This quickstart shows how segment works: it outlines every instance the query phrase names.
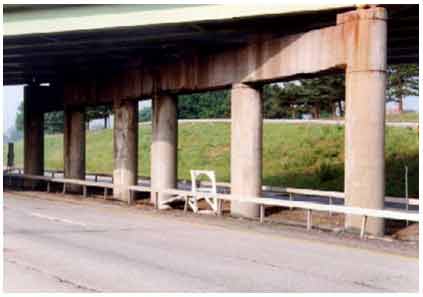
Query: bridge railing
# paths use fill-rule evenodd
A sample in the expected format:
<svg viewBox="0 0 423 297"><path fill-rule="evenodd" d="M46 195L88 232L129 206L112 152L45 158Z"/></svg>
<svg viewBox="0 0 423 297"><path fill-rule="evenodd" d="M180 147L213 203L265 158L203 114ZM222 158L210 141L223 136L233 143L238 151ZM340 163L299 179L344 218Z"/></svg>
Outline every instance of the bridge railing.
<svg viewBox="0 0 423 297"><path fill-rule="evenodd" d="M296 197L300 195L303 196L316 197L320 198L322 197L328 199L328 204L330 205L334 204L334 200L338 200L345 201L345 195L343 192L333 191L327 191L307 189L299 188L283 187L263 185L261 190L281 194L288 195L290 201L295 201ZM411 206L419 206L419 199L413 198L398 197L386 196L384 200L386 202L404 205L404 209L408 209ZM85 176L93 176L96 183L99 177L107 177L113 180L113 176L107 173L87 172ZM225 193L230 193L231 184L224 182L216 182L216 185ZM56 174L63 174L63 170L45 170L45 173L49 174L54 179ZM3 172L6 174L15 171L19 174L23 172L22 168L15 167ZM209 186L211 185L209 181L201 181L199 186ZM191 184L190 180L181 179L177 181L186 184ZM144 176L138 176L139 179L148 180L151 178Z"/></svg>
<svg viewBox="0 0 423 297"><path fill-rule="evenodd" d="M131 194L130 204L133 202L133 192L150 192L156 199L156 205L158 205L157 197L159 193L177 195L181 197L185 200L185 212L187 209L188 197L198 195L203 197L214 198L224 201L237 201L245 203L251 203L259 205L260 209L260 222L263 223L265 215L264 208L267 206L275 206L304 209L307 215L307 230L312 230L312 211L322 211L340 213L352 215L357 215L362 217L360 237L363 238L365 235L366 222L368 217L380 218L396 220L403 220L415 222L419 222L419 213L415 211L376 209L372 209L346 206L342 205L331 205L313 202L285 200L265 197L245 196L217 193L218 194L206 193L194 193L191 191L176 189L155 189L150 187L133 186L129 187ZM36 180L47 182L47 190L50 191L50 182L63 183L63 190L65 193L66 184L74 184L84 186L84 196L86 196L86 187L103 187L105 190L105 199L107 194L107 189L112 188L113 184L61 178L55 178L35 175L15 174L6 173L3 178L14 178ZM216 214L221 215L223 203L219 203L219 208ZM339 195L334 192L335 196Z"/></svg>
<svg viewBox="0 0 423 297"><path fill-rule="evenodd" d="M312 230L312 211L322 211L339 213L353 215L357 215L362 217L362 222L361 226L360 237L364 239L367 220L368 217L398 220L403 220L415 222L419 222L419 213L416 211L392 210L382 209L375 209L352 207L341 205L330 205L312 202L283 200L273 198L249 196L243 196L228 194L217 194L218 200L236 201L246 203L251 203L259 205L260 209L260 222L263 223L264 221L265 214L264 210L265 206L276 206L302 209L306 210L307 218L307 230ZM203 197L216 197L212 194L205 193L197 194L187 191L175 189L162 189L164 190L151 189L150 191L157 196L160 193L177 195L185 197L185 201L188 201L188 196L200 195ZM217 213L221 214L221 209Z"/></svg>

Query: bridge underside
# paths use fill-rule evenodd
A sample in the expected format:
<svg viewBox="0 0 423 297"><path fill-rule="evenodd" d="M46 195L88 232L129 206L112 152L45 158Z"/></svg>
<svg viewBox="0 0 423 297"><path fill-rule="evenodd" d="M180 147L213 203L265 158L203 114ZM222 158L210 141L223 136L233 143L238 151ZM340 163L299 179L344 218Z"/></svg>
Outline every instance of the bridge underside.
<svg viewBox="0 0 423 297"><path fill-rule="evenodd" d="M104 104L113 105L115 115L114 136L114 196L122 200L129 200L128 186L136 184L137 168L137 100L153 98L153 127L151 169L152 186L158 188L171 188L176 186L177 174L177 128L176 95L185 93L226 88L231 89L231 181L233 194L259 196L261 191L262 153L262 109L261 86L266 83L314 76L330 72L346 73L345 170L346 205L373 208L383 208L385 181L384 139L386 70L389 63L418 63L418 5L396 5L355 9L348 7L291 14L166 25L76 32L5 36L4 41L4 84L26 84L25 103L25 173L42 174L43 134L40 114L55 110L65 110L65 173L67 177L84 178L85 166L84 107ZM238 202L232 205L231 212L235 215L254 217L258 215L258 208ZM368 224L370 233L383 234L383 220L372 219ZM346 221L347 227L358 228L360 221L351 215ZM47 82L50 86L39 86Z"/></svg>

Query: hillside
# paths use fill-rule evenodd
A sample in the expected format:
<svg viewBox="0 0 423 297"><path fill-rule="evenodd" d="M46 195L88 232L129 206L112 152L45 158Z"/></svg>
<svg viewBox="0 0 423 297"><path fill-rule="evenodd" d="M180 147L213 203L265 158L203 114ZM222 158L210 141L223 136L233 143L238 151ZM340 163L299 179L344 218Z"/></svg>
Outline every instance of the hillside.
<svg viewBox="0 0 423 297"><path fill-rule="evenodd" d="M263 183L269 185L288 186L315 189L343 191L344 129L339 126L297 125L289 124L276 124L266 123L264 127L263 172ZM215 170L218 181L229 181L230 147L230 125L226 123L185 123L179 125L178 164L180 178L189 179L189 169L200 169ZM404 196L404 164L409 166L409 196L418 197L418 135L415 130L400 128L387 128L386 137L386 173L387 183L386 194L392 196ZM112 130L91 131L87 133L87 148L86 155L88 172L98 172L111 173L113 165L112 154ZM46 169L63 169L63 138L61 134L46 136L45 149ZM150 166L150 156L151 126L141 125L139 131L139 175L149 176ZM22 143L18 142L15 149L17 166L22 166ZM6 145L4 151L4 163L6 154Z"/></svg>
<svg viewBox="0 0 423 297"><path fill-rule="evenodd" d="M395 122L418 122L419 120L419 113L415 112L402 112L404 113L394 114L388 114L386 117L386 121Z"/></svg>

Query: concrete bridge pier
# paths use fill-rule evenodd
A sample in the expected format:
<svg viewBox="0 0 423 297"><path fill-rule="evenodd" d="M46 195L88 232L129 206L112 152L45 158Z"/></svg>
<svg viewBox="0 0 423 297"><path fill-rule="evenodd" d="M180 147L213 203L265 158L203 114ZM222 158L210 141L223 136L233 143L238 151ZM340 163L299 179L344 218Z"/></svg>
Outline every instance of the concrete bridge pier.
<svg viewBox="0 0 423 297"><path fill-rule="evenodd" d="M39 108L39 101L36 97L41 93L37 92L39 87L30 85L24 88L24 174L40 175L44 175L44 113ZM36 182L32 181L25 181L24 185L32 187L36 185Z"/></svg>
<svg viewBox="0 0 423 297"><path fill-rule="evenodd" d="M128 186L137 184L138 160L138 100L115 100L113 105L114 113L114 128L113 132L114 146L113 194L114 198L124 201L130 202L130 196Z"/></svg>
<svg viewBox="0 0 423 297"><path fill-rule="evenodd" d="M169 95L162 95L153 98L152 132L151 159L151 185L153 189L177 188L177 159L178 133L177 110L177 97ZM158 198L159 203L167 198L170 195L160 194ZM156 204L155 198L152 194L151 203Z"/></svg>
<svg viewBox="0 0 423 297"><path fill-rule="evenodd" d="M262 107L261 90L252 87L246 84L236 84L232 86L231 95L231 116L232 120L231 127L231 193L234 195L257 196L261 196L262 176ZM231 202L231 214L235 216L240 216L253 218L259 216L259 207L254 204L239 202Z"/></svg>
<svg viewBox="0 0 423 297"><path fill-rule="evenodd" d="M86 135L85 130L85 113L84 108L75 108L65 108L64 113L64 174L65 178L85 180L86 163L85 160ZM82 187L78 185L68 185L66 190L72 192L82 192Z"/></svg>
<svg viewBox="0 0 423 297"><path fill-rule="evenodd" d="M387 37L386 10L382 9L366 10L359 10L338 16L338 24L344 24L344 29L348 38L345 45L348 50L346 73L346 109L345 132L345 183L346 205L357 207L379 209L384 208L385 184L385 157L384 150L385 116L386 63L387 55ZM374 235L384 235L384 219L369 218L367 224L367 232ZM346 228L353 229L360 229L361 217L346 215Z"/></svg>

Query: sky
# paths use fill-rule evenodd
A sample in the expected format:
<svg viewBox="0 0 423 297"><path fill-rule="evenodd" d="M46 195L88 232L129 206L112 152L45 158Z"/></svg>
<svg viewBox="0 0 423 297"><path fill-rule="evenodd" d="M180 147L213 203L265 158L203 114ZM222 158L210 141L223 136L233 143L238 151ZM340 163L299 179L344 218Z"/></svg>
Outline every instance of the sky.
<svg viewBox="0 0 423 297"><path fill-rule="evenodd" d="M10 127L14 125L18 108L20 104L23 100L23 86L3 86L3 99L2 103L3 117L3 128L6 132Z"/></svg>
<svg viewBox="0 0 423 297"><path fill-rule="evenodd" d="M19 106L23 99L23 86L3 86L3 128L5 132L14 125L16 117L17 110ZM404 109L409 110L413 110L418 111L419 106L418 101L418 97L411 96L406 98L404 106ZM141 109L147 106L151 106L151 101L140 101L139 108Z"/></svg>

